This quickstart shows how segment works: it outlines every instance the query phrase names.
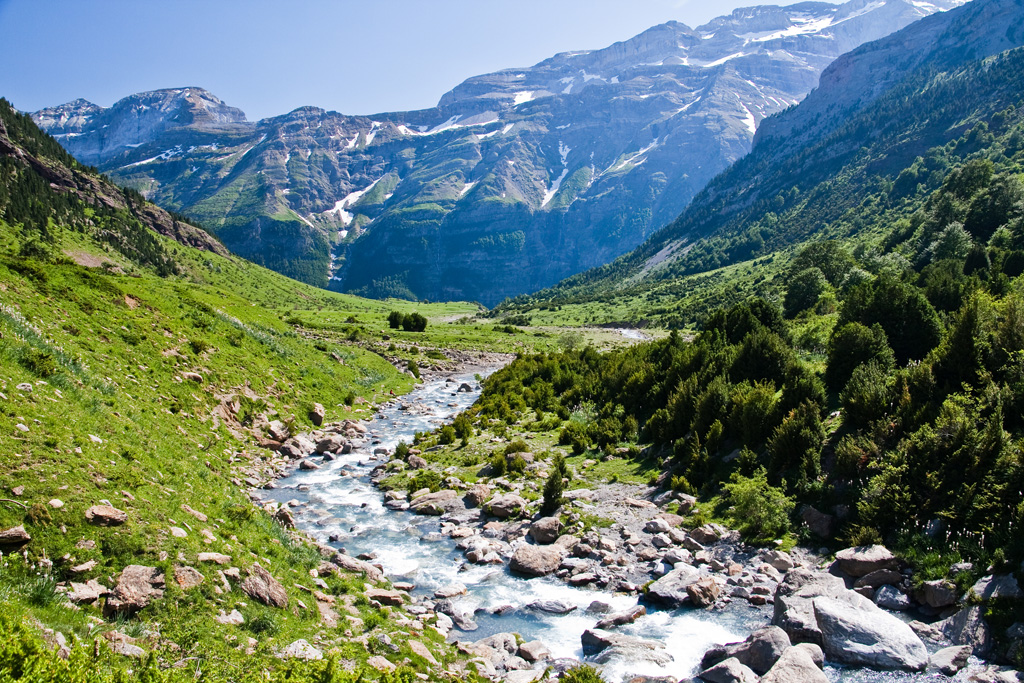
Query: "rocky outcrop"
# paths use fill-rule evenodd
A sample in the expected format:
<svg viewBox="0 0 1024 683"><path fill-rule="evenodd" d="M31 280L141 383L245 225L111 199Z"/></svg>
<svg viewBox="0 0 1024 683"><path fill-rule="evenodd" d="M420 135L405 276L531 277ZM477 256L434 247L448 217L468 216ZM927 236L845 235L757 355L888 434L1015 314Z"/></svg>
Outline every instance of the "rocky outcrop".
<svg viewBox="0 0 1024 683"><path fill-rule="evenodd" d="M878 571L894 569L898 564L896 558L888 549L879 545L848 548L836 553L836 560L841 571L846 574L853 577L861 577Z"/></svg>
<svg viewBox="0 0 1024 683"><path fill-rule="evenodd" d="M793 641L814 643L821 646L828 657L837 661L855 665L912 670L922 670L927 664L927 652L919 637L904 623L853 591L847 590L842 580L829 574L819 574L798 567L790 572L776 590L773 623L783 629Z"/></svg>
<svg viewBox="0 0 1024 683"><path fill-rule="evenodd" d="M250 571L249 576L240 584L239 588L253 599L257 600L265 605L280 608L287 607L289 600L287 594L283 586L265 569L258 564L254 564Z"/></svg>
<svg viewBox="0 0 1024 683"><path fill-rule="evenodd" d="M157 568L138 565L129 565L123 569L117 585L107 599L104 608L104 614L110 617L118 615L131 615L146 607L152 599L162 597L165 583L165 577Z"/></svg>

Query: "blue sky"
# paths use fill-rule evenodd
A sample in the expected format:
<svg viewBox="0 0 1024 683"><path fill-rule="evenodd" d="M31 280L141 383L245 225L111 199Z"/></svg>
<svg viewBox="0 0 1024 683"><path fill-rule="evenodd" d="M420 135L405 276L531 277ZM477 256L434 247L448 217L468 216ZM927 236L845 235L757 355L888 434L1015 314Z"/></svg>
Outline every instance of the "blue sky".
<svg viewBox="0 0 1024 683"><path fill-rule="evenodd" d="M433 107L442 94L469 76L506 68L529 66L561 51L600 48L672 19L696 26L737 7L773 3L754 0L472 0L278 0L0 0L0 93L21 110L32 111L81 97L104 106L135 92L181 86L202 86L245 112L250 120L284 113L307 104L353 115Z"/></svg>

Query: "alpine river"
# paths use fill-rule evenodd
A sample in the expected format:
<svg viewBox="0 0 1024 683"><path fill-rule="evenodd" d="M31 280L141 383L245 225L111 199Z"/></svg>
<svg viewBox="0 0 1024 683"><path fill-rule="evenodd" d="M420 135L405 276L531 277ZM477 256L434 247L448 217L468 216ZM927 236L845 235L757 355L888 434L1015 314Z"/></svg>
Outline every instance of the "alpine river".
<svg viewBox="0 0 1024 683"><path fill-rule="evenodd" d="M411 444L415 432L433 430L473 404L481 391L476 375L467 374L429 380L399 400L386 404L369 425L368 444L313 471L298 470L277 482L277 488L258 492L265 500L300 501L293 510L298 528L323 543L336 536L335 547L344 547L350 556L373 552L390 580L415 583L413 594L429 598L439 588L457 583L467 586L468 593L456 599L456 604L474 617L480 628L468 633L453 628L451 638L472 641L500 632L518 632L524 639L544 641L554 658L569 657L584 659L579 636L605 615L587 612L587 607L596 600L609 604L616 613L638 604L636 596L570 586L552 577L526 579L512 575L505 566L468 564L452 539L440 533L439 519L385 508L383 494L370 481L370 472L383 461L372 455L374 448L394 449L401 440ZM602 669L606 681L617 683L633 675L668 676L680 679L695 675L702 654L712 645L741 640L771 620L771 606L756 608L738 600L721 610L657 610L648 605L649 615L617 630L622 633L663 641L674 660L669 667L640 662L614 661ZM887 683L935 680L932 675L825 667L831 681ZM562 616L526 609L528 604L543 600L556 600L578 607ZM490 613L491 608L511 606L500 617ZM456 392L462 382L471 385L472 392ZM951 680L967 680L967 669Z"/></svg>

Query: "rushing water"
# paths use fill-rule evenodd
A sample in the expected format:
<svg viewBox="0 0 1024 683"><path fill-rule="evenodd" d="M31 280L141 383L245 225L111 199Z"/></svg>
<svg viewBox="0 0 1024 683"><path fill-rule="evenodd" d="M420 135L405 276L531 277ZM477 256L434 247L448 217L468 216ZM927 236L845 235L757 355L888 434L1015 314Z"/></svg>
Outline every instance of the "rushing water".
<svg viewBox="0 0 1024 683"><path fill-rule="evenodd" d="M527 579L514 576L503 566L468 565L452 539L439 533L439 519L390 510L383 505L383 496L369 480L370 471L382 462L371 454L376 447L391 450L401 441L411 442L414 433L432 430L468 407L479 397L479 387L474 375L452 376L451 381L430 380L408 395L385 406L369 426L371 439L363 451L343 455L314 471L298 471L279 481L276 489L262 492L269 500L300 502L293 510L299 527L325 544L331 536L339 537L335 547L344 547L350 555L373 552L390 579L415 583L414 595L431 596L439 588L458 583L468 587L468 593L453 601L461 609L475 615L479 628L471 633L453 629L452 637L472 641L500 632L518 632L527 640L542 640L556 657L583 658L579 636L604 616L586 611L594 600L610 604L615 612L637 605L637 597L566 585L552 577ZM770 620L772 610L735 603L724 609L651 611L634 624L617 629L622 633L663 641L674 662L666 667L644 662L614 662L603 669L607 681L618 681L628 674L683 677L693 675L703 653L711 645L741 640ZM897 683L932 680L931 676L826 667L826 673L832 681L864 683ZM527 604L542 600L558 600L578 608L562 616L527 609ZM490 608L512 606L503 616L492 615ZM471 384L473 392L456 392L461 383Z"/></svg>

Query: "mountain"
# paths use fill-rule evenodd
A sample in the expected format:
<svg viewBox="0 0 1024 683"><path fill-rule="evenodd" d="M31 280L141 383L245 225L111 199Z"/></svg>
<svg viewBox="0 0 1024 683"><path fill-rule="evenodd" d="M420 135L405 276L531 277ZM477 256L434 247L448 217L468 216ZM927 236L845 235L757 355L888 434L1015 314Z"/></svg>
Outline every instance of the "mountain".
<svg viewBox="0 0 1024 683"><path fill-rule="evenodd" d="M955 10L931 16L886 38L865 45L840 58L822 73L820 86L798 106L769 119L760 127L752 152L708 184L679 217L632 252L607 265L577 275L538 295L532 302L519 301L510 311L557 302L606 301L616 297L648 296L655 290L682 292L685 278L730 267L762 257L762 268L772 256L810 240L858 236L876 241L902 219L919 226L921 219L915 217L952 168L982 150L997 163L1004 145L1007 156L1014 147L1013 109L1019 102L1021 50L1014 49L1024 44L1024 3L1020 0L978 0ZM701 310L720 304L721 300L703 302ZM989 135L1002 136L991 151Z"/></svg>
<svg viewBox="0 0 1024 683"><path fill-rule="evenodd" d="M819 3L745 8L695 29L673 21L601 50L559 54L530 68L506 70L469 79L442 97L435 109L352 117L311 107L253 123L209 93L193 87L134 95L104 110L81 100L33 115L75 155L159 203L201 220L234 252L309 283L378 296L441 299L474 299L488 304L542 287L626 252L677 216L704 184L747 152L759 121L800 101L817 83L820 72L840 54L961 1L854 0L842 5Z"/></svg>

